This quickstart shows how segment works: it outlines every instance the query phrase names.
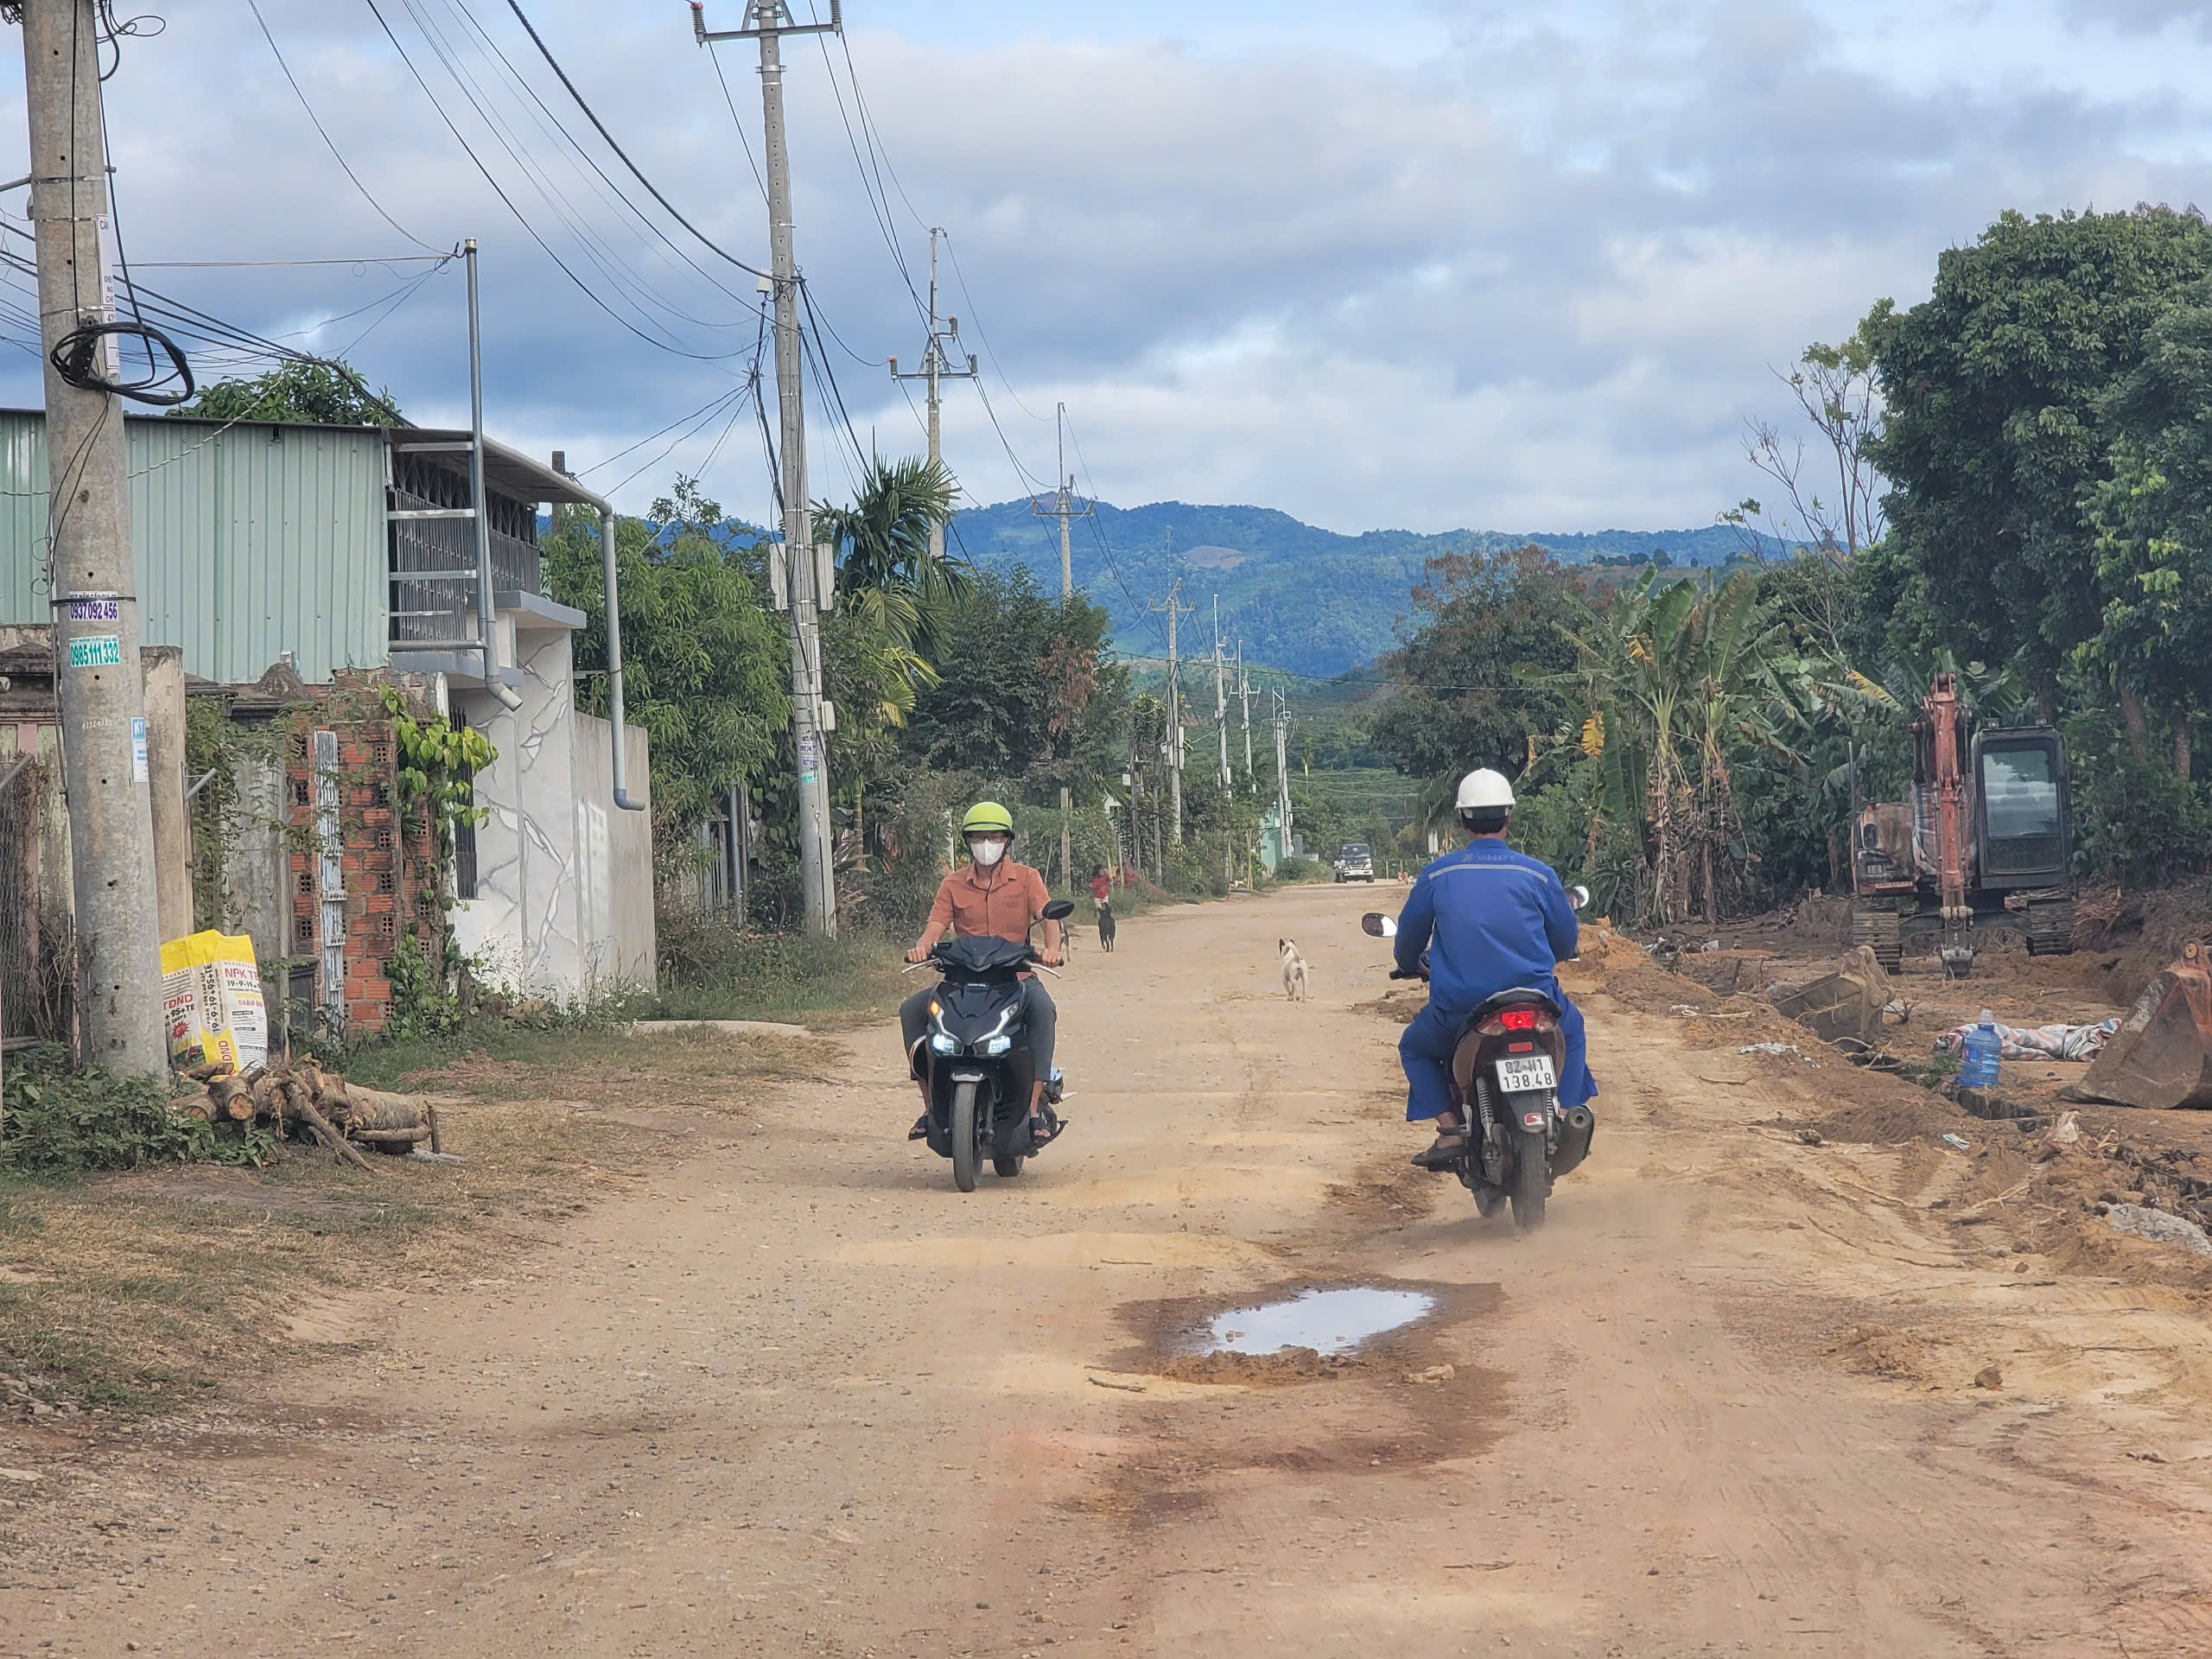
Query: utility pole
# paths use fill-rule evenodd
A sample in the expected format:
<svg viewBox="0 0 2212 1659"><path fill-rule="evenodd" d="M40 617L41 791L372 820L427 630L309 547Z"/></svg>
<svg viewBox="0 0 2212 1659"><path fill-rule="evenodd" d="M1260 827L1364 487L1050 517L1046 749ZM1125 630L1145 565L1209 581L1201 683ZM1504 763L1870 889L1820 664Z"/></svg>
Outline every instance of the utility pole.
<svg viewBox="0 0 2212 1659"><path fill-rule="evenodd" d="M1071 529L1071 519L1095 516L1095 505L1086 500L1077 506L1071 477L1066 474L1065 465L1064 402L1056 410L1056 427L1059 434L1058 484L1050 507L1032 498L1033 517L1057 518L1058 526L1061 594L1064 602L1073 596ZM1060 855L1063 871L1073 892L1071 827L1072 808L1071 790L1064 785L1059 791L1061 818Z"/></svg>
<svg viewBox="0 0 2212 1659"><path fill-rule="evenodd" d="M1236 693L1243 705L1243 737L1247 772L1248 792L1256 795L1256 785L1254 769L1250 706L1253 691L1248 671L1243 657L1241 637L1238 642L1236 663L1238 682Z"/></svg>
<svg viewBox="0 0 2212 1659"><path fill-rule="evenodd" d="M22 5L29 142L30 216L35 222L48 474L47 579L54 610L53 645L70 834L82 1056L125 1077L163 1075L168 1067L162 995L138 592L131 542L122 402L116 393L73 385L54 366L54 350L67 338L112 321L103 239L111 214L105 162L99 44L104 32L95 0L23 0ZM94 376L116 377L119 358L111 335L90 353Z"/></svg>
<svg viewBox="0 0 2212 1659"><path fill-rule="evenodd" d="M1277 797L1280 847L1282 856L1289 857L1293 824L1287 770L1287 747L1288 713L1287 701L1279 690L1273 692L1273 723L1278 785Z"/></svg>
<svg viewBox="0 0 2212 1659"><path fill-rule="evenodd" d="M1056 429L1059 437L1058 480L1052 506L1047 507L1032 498L1033 516L1058 519L1062 601L1072 598L1075 590L1072 579L1071 522L1077 518L1088 518L1095 516L1095 504L1084 500L1077 509L1072 479L1065 468L1065 403L1060 403L1056 409ZM1060 789L1061 830L1061 862L1071 893L1074 889L1071 860L1070 822L1071 815L1071 791L1065 785Z"/></svg>
<svg viewBox="0 0 2212 1659"><path fill-rule="evenodd" d="M1185 758L1181 721L1179 622L1181 615L1194 614L1195 607L1179 603L1180 581L1179 576L1166 601L1149 603L1148 610L1166 613L1169 652L1168 718L1166 764L1169 773L1171 830L1172 842L1179 848L1182 843L1182 770Z"/></svg>
<svg viewBox="0 0 2212 1659"><path fill-rule="evenodd" d="M805 929L810 934L834 936L836 931L817 601L825 564L814 548L807 478L801 376L802 360L780 47L782 36L842 33L841 0L831 0L830 22L797 26L785 0L747 0L745 28L714 33L705 28L702 0L692 0L695 37L704 48L721 40L758 39L762 86L781 443L783 553L791 619L791 732L798 779L799 852Z"/></svg>
<svg viewBox="0 0 2212 1659"><path fill-rule="evenodd" d="M943 229L931 228L928 334L921 371L901 373L896 357L890 359L890 372L894 381L926 380L926 396L928 458L933 467L941 465L941 379L977 378L977 359L969 354L965 370L947 367L946 340L957 343L958 317L949 318L946 327L939 327L938 270L938 247ZM944 556L944 528L942 523L931 523L929 553L933 563L942 564Z"/></svg>
<svg viewBox="0 0 2212 1659"><path fill-rule="evenodd" d="M1217 593L1213 597L1213 655L1215 670L1219 776L1223 794L1224 887L1233 882L1232 853L1233 785L1230 765L1226 717L1227 700L1224 645L1219 621Z"/></svg>

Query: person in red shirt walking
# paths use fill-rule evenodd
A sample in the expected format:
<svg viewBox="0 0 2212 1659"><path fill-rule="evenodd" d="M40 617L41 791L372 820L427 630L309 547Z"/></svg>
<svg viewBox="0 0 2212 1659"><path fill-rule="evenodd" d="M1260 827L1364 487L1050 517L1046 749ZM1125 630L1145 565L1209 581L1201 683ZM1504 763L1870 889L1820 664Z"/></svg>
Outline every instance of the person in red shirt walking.
<svg viewBox="0 0 2212 1659"><path fill-rule="evenodd" d="M1108 868L1100 867L1089 885L1096 906L1097 934L1102 950L1111 952L1115 946L1116 925L1111 906L1112 879Z"/></svg>
<svg viewBox="0 0 2212 1659"><path fill-rule="evenodd" d="M924 963L949 925L957 937L991 936L1025 944L1050 899L1041 873L1007 857L1014 826L1005 806L988 800L973 805L961 824L969 862L944 877L921 935L906 957L910 963ZM1033 1145L1041 1147L1053 1136L1039 1108L1051 1076L1057 1031L1057 1007L1040 981L1033 975L1023 976L1026 1020L1035 1070L1030 1111ZM925 1037L933 988L925 988L906 999L900 1009L902 1035L911 1071L922 1093L923 1112L907 1138L925 1139L928 1132L928 1085L917 1053ZM1037 960L1056 969L1065 962L1059 923L1044 919L1044 938Z"/></svg>

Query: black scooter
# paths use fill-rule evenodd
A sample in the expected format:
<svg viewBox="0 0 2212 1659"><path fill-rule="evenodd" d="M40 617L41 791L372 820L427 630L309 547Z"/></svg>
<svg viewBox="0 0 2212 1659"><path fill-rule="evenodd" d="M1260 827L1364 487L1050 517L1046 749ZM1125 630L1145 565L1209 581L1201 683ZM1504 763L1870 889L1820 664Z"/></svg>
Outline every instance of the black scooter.
<svg viewBox="0 0 2212 1659"><path fill-rule="evenodd" d="M1587 1158L1594 1135L1594 1116L1586 1105L1562 1109L1557 1099L1558 1078L1564 1062L1564 1039L1557 1023L1562 1011L1548 993L1523 986L1498 992L1468 1015L1457 1035L1451 1068L1451 1103L1469 1130L1463 1152L1439 1170L1450 1170L1473 1195L1478 1215L1487 1218L1510 1200L1516 1229L1525 1234L1541 1227L1553 1184ZM1371 912L1362 918L1363 931L1376 938L1395 937L1395 918ZM1393 979L1429 978L1426 951L1416 973L1391 969ZM1578 908L1588 902L1586 888L1572 889Z"/></svg>
<svg viewBox="0 0 2212 1659"><path fill-rule="evenodd" d="M1048 973L1028 943L978 935L936 944L927 962L944 976L930 1006L930 1020L920 1052L930 1092L926 1143L934 1153L951 1160L956 1186L963 1193L975 1191L985 1158L1001 1179L1019 1177L1025 1159L1034 1152L1028 1111L1036 1071L1024 1020L1020 975L1028 968ZM1057 1070L1044 1091L1041 1111L1055 1139L1060 1125L1053 1108L1064 1096L1064 1083ZM1072 903L1058 899L1044 907L1043 919L1059 921L1073 912Z"/></svg>

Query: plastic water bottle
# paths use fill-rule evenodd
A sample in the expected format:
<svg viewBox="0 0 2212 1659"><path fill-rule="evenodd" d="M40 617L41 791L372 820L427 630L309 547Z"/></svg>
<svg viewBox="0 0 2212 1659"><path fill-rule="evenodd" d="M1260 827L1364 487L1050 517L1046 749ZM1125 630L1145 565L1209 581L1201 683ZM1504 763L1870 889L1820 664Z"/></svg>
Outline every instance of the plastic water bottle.
<svg viewBox="0 0 2212 1659"><path fill-rule="evenodd" d="M1963 1059L1957 1080L1961 1087L1978 1089L1995 1088L1999 1081L2002 1040L1995 1027L1992 1010L1983 1009L1979 1024L1965 1033Z"/></svg>

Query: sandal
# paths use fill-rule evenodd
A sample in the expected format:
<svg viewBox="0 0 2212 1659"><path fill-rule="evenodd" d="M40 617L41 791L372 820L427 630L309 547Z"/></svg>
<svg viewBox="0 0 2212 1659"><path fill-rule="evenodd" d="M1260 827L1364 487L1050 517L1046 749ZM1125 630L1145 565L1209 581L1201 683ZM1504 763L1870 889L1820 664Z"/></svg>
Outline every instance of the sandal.
<svg viewBox="0 0 2212 1659"><path fill-rule="evenodd" d="M906 1138L911 1141L928 1139L931 1125L930 1114L925 1111L916 1120Z"/></svg>
<svg viewBox="0 0 2212 1659"><path fill-rule="evenodd" d="M1469 1142L1465 1130L1440 1133L1431 1147L1414 1155L1410 1161L1416 1167L1434 1171L1449 1169L1458 1163L1466 1153Z"/></svg>
<svg viewBox="0 0 2212 1659"><path fill-rule="evenodd" d="M1033 1114L1029 1119L1031 1148L1033 1152L1042 1148L1054 1140L1065 1127L1065 1123L1041 1114Z"/></svg>

